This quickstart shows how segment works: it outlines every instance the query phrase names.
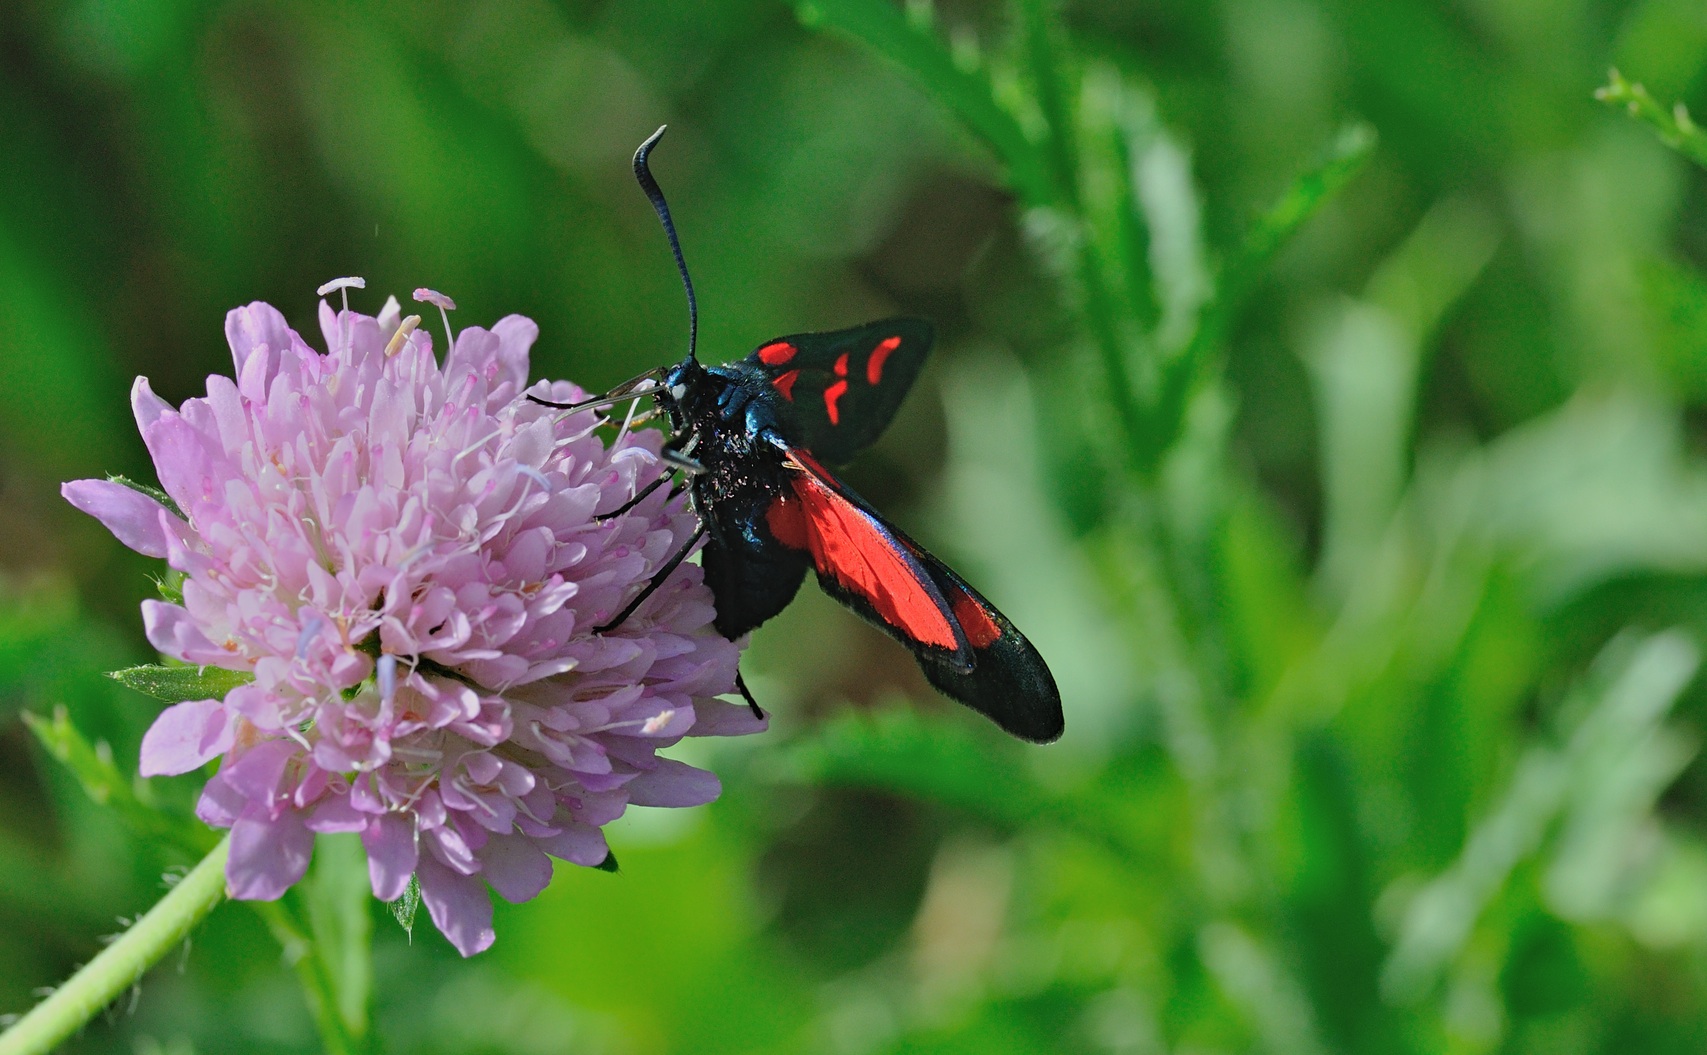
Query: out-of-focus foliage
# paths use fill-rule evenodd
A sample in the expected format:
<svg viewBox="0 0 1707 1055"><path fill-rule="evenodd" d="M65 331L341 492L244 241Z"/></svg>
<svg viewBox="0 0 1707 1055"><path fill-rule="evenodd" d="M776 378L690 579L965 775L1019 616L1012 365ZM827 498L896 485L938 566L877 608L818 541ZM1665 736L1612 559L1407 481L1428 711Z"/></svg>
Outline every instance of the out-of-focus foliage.
<svg viewBox="0 0 1707 1055"><path fill-rule="evenodd" d="M904 311L936 318L943 344L899 423L849 479L981 587L1032 635L1060 678L1069 732L1056 747L1022 747L933 696L900 650L812 592L754 638L748 680L777 715L774 734L723 748L724 799L698 812L638 811L612 829L619 874L567 867L537 902L499 907L497 947L465 963L428 927L407 936L382 905L348 898L358 848L324 839L304 889L262 914L231 904L71 1049L138 1053L305 1052L330 1042L404 1052L1692 1052L1707 1046L1707 703L1697 673L1707 619L1707 176L1592 94L1613 64L1663 103L1707 104L1707 16L1686 0L1567 5L1515 0L1224 0L1220 3L737 2L69 3L21 4L0 21L0 972L0 1009L24 1010L206 845L185 825L194 780L131 781L139 738L160 703L100 674L152 662L135 611L157 572L57 498L59 480L117 472L148 479L124 396L137 372L175 402L227 365L219 323L228 306L266 298L306 326L320 281L360 273L374 291L446 290L469 323L520 310L543 324L536 370L596 388L680 355L684 333L674 270L626 159L658 122L673 132L655 158L700 288L707 357L734 358L771 335Z"/></svg>

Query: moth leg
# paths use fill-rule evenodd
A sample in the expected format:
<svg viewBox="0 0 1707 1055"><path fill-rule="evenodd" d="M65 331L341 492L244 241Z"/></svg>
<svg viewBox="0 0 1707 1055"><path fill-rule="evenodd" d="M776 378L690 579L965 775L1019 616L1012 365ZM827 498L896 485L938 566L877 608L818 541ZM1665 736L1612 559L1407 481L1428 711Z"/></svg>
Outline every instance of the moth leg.
<svg viewBox="0 0 1707 1055"><path fill-rule="evenodd" d="M686 455L666 447L660 453L661 458L675 468L691 475L703 474L707 469L704 464Z"/></svg>
<svg viewBox="0 0 1707 1055"><path fill-rule="evenodd" d="M593 519L598 522L602 522L613 519L626 513L632 509L674 475L673 469L663 473L657 478L641 489L630 499L617 508L607 513L597 515Z"/></svg>
<svg viewBox="0 0 1707 1055"><path fill-rule="evenodd" d="M668 577L683 561L706 532L706 527L702 520L685 543L655 574L639 594L615 617L609 623L593 628L598 633L605 633L621 625L647 599L661 586Z"/></svg>
<svg viewBox="0 0 1707 1055"><path fill-rule="evenodd" d="M765 712L760 708L746 684L738 668L735 677L735 688L744 699L757 719L762 720L766 718Z"/></svg>

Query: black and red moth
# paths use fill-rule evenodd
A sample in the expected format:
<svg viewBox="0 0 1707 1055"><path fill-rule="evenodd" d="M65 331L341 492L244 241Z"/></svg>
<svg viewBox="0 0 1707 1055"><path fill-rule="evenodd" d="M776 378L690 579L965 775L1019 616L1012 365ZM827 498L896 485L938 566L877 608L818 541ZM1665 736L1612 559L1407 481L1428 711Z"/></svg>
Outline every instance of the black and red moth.
<svg viewBox="0 0 1707 1055"><path fill-rule="evenodd" d="M929 681L941 692L985 715L1016 737L1035 742L1053 742L1064 729L1058 689L1042 657L1013 624L963 579L879 515L830 470L872 443L889 423L920 371L934 334L923 319L895 318L834 332L797 334L765 342L743 360L707 367L696 359L697 313L693 290L667 205L648 168L647 155L665 131L661 127L635 152L634 172L661 219L686 288L690 315L689 351L681 363L645 373L593 401L556 406L577 409L651 396L672 427L663 455L672 468L607 517L626 511L679 471L686 475L689 500L701 523L687 543L602 631L622 623L705 537L701 563L715 603L717 632L736 640L777 614L792 600L810 566L825 591L910 650Z"/></svg>

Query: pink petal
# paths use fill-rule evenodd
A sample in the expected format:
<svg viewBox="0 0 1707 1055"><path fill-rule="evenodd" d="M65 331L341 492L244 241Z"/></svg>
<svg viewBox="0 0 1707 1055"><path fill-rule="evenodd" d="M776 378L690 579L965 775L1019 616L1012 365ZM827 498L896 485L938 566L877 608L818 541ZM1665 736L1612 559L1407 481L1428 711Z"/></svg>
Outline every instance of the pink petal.
<svg viewBox="0 0 1707 1055"><path fill-rule="evenodd" d="M423 900L435 925L463 956L467 957L488 949L495 940L495 932L492 925L493 909L483 881L473 876L463 876L438 863L431 855L421 855L416 872Z"/></svg>
<svg viewBox="0 0 1707 1055"><path fill-rule="evenodd" d="M138 376L134 381L131 393L131 404L139 432L143 432L164 414L172 410L171 406L151 391L147 377Z"/></svg>
<svg viewBox="0 0 1707 1055"><path fill-rule="evenodd" d="M228 785L250 801L270 804L280 792L280 786L287 768L301 749L294 741L287 739L265 740L248 748L228 762L220 775Z"/></svg>
<svg viewBox="0 0 1707 1055"><path fill-rule="evenodd" d="M333 795L321 800L309 813L304 824L312 831L318 833L341 832L365 832L371 818L358 812L351 804L347 796Z"/></svg>
<svg viewBox="0 0 1707 1055"><path fill-rule="evenodd" d="M244 394L257 402L264 402L266 394L264 388L276 373L284 351L290 349L297 338L280 312L269 304L257 301L244 307L231 310L226 318L226 335L233 357L236 376L243 377L248 360L258 349L269 349L256 381L263 387L260 391L244 390Z"/></svg>
<svg viewBox="0 0 1707 1055"><path fill-rule="evenodd" d="M218 699L181 702L169 707L158 716L143 738L139 769L142 776L176 775L192 771L231 748L234 740L235 721Z"/></svg>
<svg viewBox="0 0 1707 1055"><path fill-rule="evenodd" d="M66 483L61 488L62 496L78 509L97 518L127 547L150 557L163 558L167 555L167 536L159 516L166 511L156 500L131 488L112 481L85 479Z"/></svg>
<svg viewBox="0 0 1707 1055"><path fill-rule="evenodd" d="M497 359L499 364L499 381L508 380L512 386L510 393L512 398L526 387L531 347L537 339L539 332L538 325L531 319L518 315L511 315L499 320L490 330L498 339Z"/></svg>
<svg viewBox="0 0 1707 1055"><path fill-rule="evenodd" d="M232 825L230 855L226 871L228 894L237 900L276 900L305 874L312 853L313 835L304 825L300 815L291 811L284 812L276 819L269 819L264 811L251 808Z"/></svg>
<svg viewBox="0 0 1707 1055"><path fill-rule="evenodd" d="M200 503L216 499L217 460L208 446L214 441L200 432L179 414L171 413L161 416L143 431L143 439L153 459L162 487L185 513L194 518Z"/></svg>
<svg viewBox="0 0 1707 1055"><path fill-rule="evenodd" d="M631 804L644 806L667 807L687 807L701 805L716 799L721 791L720 781L715 775L672 759L660 758L656 769L641 773L624 786Z"/></svg>
<svg viewBox="0 0 1707 1055"><path fill-rule="evenodd" d="M230 828L248 805L247 800L223 780L221 775L216 774L204 787L196 808L196 816L211 827Z"/></svg>
<svg viewBox="0 0 1707 1055"><path fill-rule="evenodd" d="M146 600L141 606L148 640L162 653L187 663L202 665L212 665L234 669L236 657L232 653L214 646L193 624L187 611L183 607L156 600Z"/></svg>
<svg viewBox="0 0 1707 1055"><path fill-rule="evenodd" d="M535 838L534 842L549 854L575 864L592 867L602 863L609 854L608 844L601 829L587 824L573 823L565 826L557 835Z"/></svg>
<svg viewBox="0 0 1707 1055"><path fill-rule="evenodd" d="M501 897L514 905L535 898L548 884L552 876L552 867L549 857L529 839L514 835L494 835L480 854L482 865L481 873Z"/></svg>
<svg viewBox="0 0 1707 1055"><path fill-rule="evenodd" d="M384 901L393 901L402 896L409 878L416 870L418 855L414 825L409 819L397 814L386 814L372 819L362 837L368 860L371 887L375 896Z"/></svg>

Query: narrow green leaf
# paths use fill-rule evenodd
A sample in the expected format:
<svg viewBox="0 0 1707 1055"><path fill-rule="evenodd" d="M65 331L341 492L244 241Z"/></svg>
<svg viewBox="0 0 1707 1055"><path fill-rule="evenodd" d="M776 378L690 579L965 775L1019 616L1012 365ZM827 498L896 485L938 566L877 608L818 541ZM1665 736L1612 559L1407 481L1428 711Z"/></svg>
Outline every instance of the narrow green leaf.
<svg viewBox="0 0 1707 1055"><path fill-rule="evenodd" d="M949 111L988 146L1007 169L1013 189L1031 205L1049 204L1057 198L1054 187L1038 159L1038 153L1016 120L996 102L990 81L979 71L962 67L935 37L922 29L900 8L884 0L801 0L796 7L798 17L807 27L831 29L850 36L906 71L932 99Z"/></svg>
<svg viewBox="0 0 1707 1055"><path fill-rule="evenodd" d="M1212 350L1219 346L1254 284L1276 254L1317 212L1352 180L1373 155L1379 139L1372 126L1355 121L1342 127L1318 163L1297 177L1250 230L1237 253L1221 271L1211 303L1203 311L1200 322L1185 352L1169 364L1158 403L1159 432L1165 439L1176 435L1186 406Z"/></svg>
<svg viewBox="0 0 1707 1055"><path fill-rule="evenodd" d="M149 497L158 502L171 513L181 519L187 519L181 510L167 493L158 488L132 480L124 476L116 474L109 474L108 478L109 482L117 483Z"/></svg>
<svg viewBox="0 0 1707 1055"><path fill-rule="evenodd" d="M22 715L24 721L46 750L72 772L93 801L111 808L140 836L146 839L168 842L195 856L203 855L219 840L212 831L189 819L167 814L142 798L136 785L118 770L105 743L90 743L72 723L65 707L57 707L51 719L28 713Z"/></svg>
<svg viewBox="0 0 1707 1055"><path fill-rule="evenodd" d="M207 666L199 667L146 665L110 672L108 676L135 690L160 700L174 703L192 700L223 699L230 690L253 680L252 674Z"/></svg>
<svg viewBox="0 0 1707 1055"><path fill-rule="evenodd" d="M1223 280L1220 298L1223 302L1241 297L1274 256L1320 208L1339 193L1373 156L1378 140L1375 129L1366 123L1352 122L1341 128L1318 163L1295 179L1249 232L1239 253Z"/></svg>
<svg viewBox="0 0 1707 1055"><path fill-rule="evenodd" d="M1610 106L1623 108L1633 118L1646 125L1667 145L1697 164L1707 168L1707 133L1696 124L1682 102L1677 102L1668 110L1655 100L1642 83L1628 81L1615 67L1609 71L1609 83L1595 90L1594 97Z"/></svg>
<svg viewBox="0 0 1707 1055"><path fill-rule="evenodd" d="M1081 194L1077 129L1073 116L1077 109L1077 73L1067 56L1054 0L1021 0L1015 6L1019 15L1022 46L1033 94L1046 126L1046 139L1042 147L1056 187L1062 198L1079 211Z"/></svg>
<svg viewBox="0 0 1707 1055"><path fill-rule="evenodd" d="M417 879L412 874L405 890L399 898L386 904L393 916L404 930L412 942L413 923L421 902L421 892Z"/></svg>

